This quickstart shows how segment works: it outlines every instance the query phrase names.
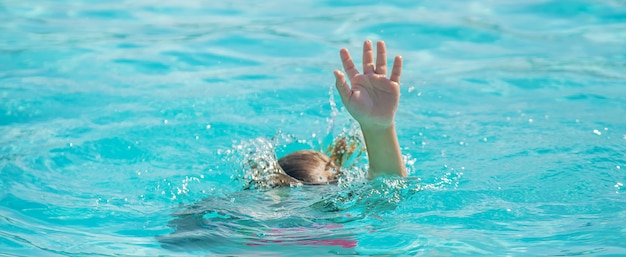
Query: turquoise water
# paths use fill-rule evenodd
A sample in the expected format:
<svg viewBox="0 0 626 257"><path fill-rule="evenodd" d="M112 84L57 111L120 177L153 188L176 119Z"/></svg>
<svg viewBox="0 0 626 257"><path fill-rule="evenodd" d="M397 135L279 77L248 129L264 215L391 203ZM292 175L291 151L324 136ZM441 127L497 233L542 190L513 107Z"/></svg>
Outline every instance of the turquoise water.
<svg viewBox="0 0 626 257"><path fill-rule="evenodd" d="M334 255L391 256L626 256L626 4L620 0L532 1L396 1L372 3L365 1L150 1L59 1L3 0L0 7L0 256L330 256ZM365 160L357 159L348 179L336 186L246 190L245 160L307 148L323 148L331 137L355 131L346 111L334 100L332 71L340 67L338 48L347 47L358 56L363 39L386 40L389 54L404 56L401 103L395 120L411 178L363 180Z"/></svg>

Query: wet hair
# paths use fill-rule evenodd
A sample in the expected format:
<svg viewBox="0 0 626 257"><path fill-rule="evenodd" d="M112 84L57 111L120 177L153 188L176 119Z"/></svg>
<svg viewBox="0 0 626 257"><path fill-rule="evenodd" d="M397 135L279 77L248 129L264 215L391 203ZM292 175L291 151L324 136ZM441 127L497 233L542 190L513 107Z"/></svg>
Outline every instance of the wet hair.
<svg viewBox="0 0 626 257"><path fill-rule="evenodd" d="M350 164L354 159L363 154L364 148L360 147L360 138L352 136L340 136L324 151L304 150L293 152L281 158L277 161L275 159L269 160L265 157L255 158L249 159L244 165L246 172L247 181L244 188L245 190L254 189L267 189L285 186L316 185L333 184L337 183L339 177L343 177L342 170L346 164Z"/></svg>
<svg viewBox="0 0 626 257"><path fill-rule="evenodd" d="M316 151L310 150L300 150L302 151L297 151L283 157L278 160L278 164L284 173L300 182L304 184L312 184L316 185L323 184L332 184L337 182L336 175L337 177L338 168L334 162L326 155Z"/></svg>
<svg viewBox="0 0 626 257"><path fill-rule="evenodd" d="M317 151L309 150L303 150L294 152L279 159L278 164L283 173L274 175L275 177L272 184L276 186L306 184L312 185L329 184L335 184L339 175L340 169L344 164L348 163L350 158L353 158L355 154L360 156L361 152L358 149L356 141L348 142L349 138L343 136L335 139L325 152L326 154Z"/></svg>

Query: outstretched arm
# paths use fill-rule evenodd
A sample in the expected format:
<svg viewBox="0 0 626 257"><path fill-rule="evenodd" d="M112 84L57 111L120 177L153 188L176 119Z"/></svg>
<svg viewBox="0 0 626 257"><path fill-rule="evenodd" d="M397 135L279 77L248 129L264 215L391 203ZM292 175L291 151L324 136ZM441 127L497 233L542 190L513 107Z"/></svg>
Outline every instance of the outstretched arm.
<svg viewBox="0 0 626 257"><path fill-rule="evenodd" d="M352 116L360 125L365 141L369 162L369 177L373 178L385 174L407 176L404 166L394 124L394 117L398 106L400 93L399 85L402 66L402 60L400 56L395 57L390 77L387 78L386 48L383 41L377 41L377 50L376 63L374 64L372 41L366 40L363 47L363 74L359 73L347 49L341 49L340 53L344 70L347 74L351 85L347 83L345 75L340 70L335 70L334 74L336 78L336 87L346 108Z"/></svg>

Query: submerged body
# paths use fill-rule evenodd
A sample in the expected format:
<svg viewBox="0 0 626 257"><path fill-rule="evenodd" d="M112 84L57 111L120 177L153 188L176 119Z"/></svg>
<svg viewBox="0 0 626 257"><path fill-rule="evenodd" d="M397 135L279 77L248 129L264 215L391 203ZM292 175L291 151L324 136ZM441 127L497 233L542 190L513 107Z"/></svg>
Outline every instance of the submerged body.
<svg viewBox="0 0 626 257"><path fill-rule="evenodd" d="M230 253L235 252L242 254L248 252L253 253L267 247L287 247L296 249L300 247L307 247L307 252L316 248L324 253L330 249L347 253L354 253L354 249L358 244L355 235L350 229L346 229L342 223L337 221L349 218L346 214L326 210L320 202L320 196L330 193L335 187L331 185L306 185L299 187L296 192L291 188L282 187L264 191L256 190L247 190L224 197L212 197L186 207L181 211L171 214L175 218L168 222L168 226L176 230L172 233L156 238L164 248L174 251L200 251L209 250L215 253Z"/></svg>

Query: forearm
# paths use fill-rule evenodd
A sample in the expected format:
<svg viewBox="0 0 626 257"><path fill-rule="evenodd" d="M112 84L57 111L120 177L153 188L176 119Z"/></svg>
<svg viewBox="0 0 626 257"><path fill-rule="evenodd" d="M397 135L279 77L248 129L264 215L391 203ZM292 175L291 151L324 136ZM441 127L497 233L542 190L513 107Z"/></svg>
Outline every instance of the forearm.
<svg viewBox="0 0 626 257"><path fill-rule="evenodd" d="M393 124L391 126L386 128L361 126L362 133L364 137L369 161L369 170L368 174L369 178L374 178L381 175L395 175L403 177L407 177L407 173L403 161L395 128Z"/></svg>

